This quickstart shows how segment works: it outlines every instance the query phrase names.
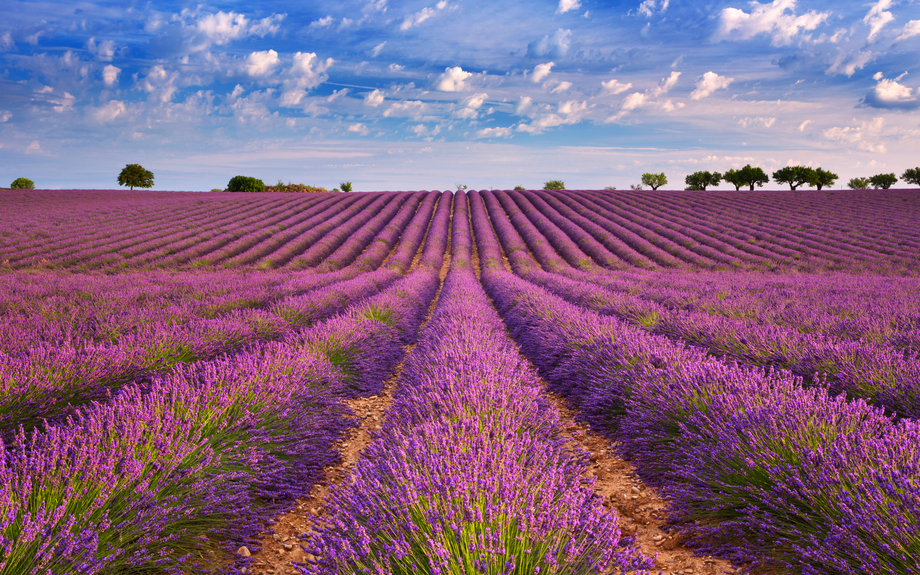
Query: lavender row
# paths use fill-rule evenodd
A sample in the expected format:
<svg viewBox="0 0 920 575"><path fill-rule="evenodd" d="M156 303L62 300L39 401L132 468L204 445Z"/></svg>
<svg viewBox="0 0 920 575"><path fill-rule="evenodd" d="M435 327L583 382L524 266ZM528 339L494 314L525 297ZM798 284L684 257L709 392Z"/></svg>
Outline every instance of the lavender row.
<svg viewBox="0 0 920 575"><path fill-rule="evenodd" d="M649 563L620 536L615 514L605 509L588 485L583 484L585 457L571 452L559 441L559 422L553 409L541 397L537 375L511 344L471 269L470 238L465 197L458 196L453 216L452 263L436 309L398 383L395 402L382 430L375 438L354 470L351 482L333 492L327 506L332 520L312 538L306 549L321 558L319 563L301 566L305 573L595 573L610 568L630 570L648 567Z"/></svg>
<svg viewBox="0 0 920 575"><path fill-rule="evenodd" d="M623 442L624 450L647 480L660 486L671 500L674 523L702 550L794 573L918 573L914 558L920 549L920 468L917 450L920 425L908 420L895 424L880 411L865 404L829 396L824 390L803 388L800 380L786 373L747 369L717 361L702 353L566 302L491 263L483 271L483 283L527 356L539 366L556 390L567 395L585 419ZM474 223L482 262L494 262L501 250L484 209L476 211L474 198Z"/></svg>
<svg viewBox="0 0 920 575"><path fill-rule="evenodd" d="M792 329L768 325L764 326L736 319L712 316L704 313L673 310L626 293L616 293L593 284L618 283L618 279L608 280L607 276L586 274L570 268L562 258L550 249L544 249L546 242L535 227L525 224L520 211L509 208L511 221L517 216L518 226L514 229L505 222L506 214L495 209L491 210L493 222L502 222L500 236L507 252L517 252L513 261L515 272L576 304L616 316L644 329L703 346L714 353L750 364L783 367L820 385L827 385L833 394L844 392L853 397L864 398L904 416L920 418L920 358L905 355L896 349L869 343L846 341L800 333ZM562 276L544 272L523 253L519 230L543 266Z"/></svg>

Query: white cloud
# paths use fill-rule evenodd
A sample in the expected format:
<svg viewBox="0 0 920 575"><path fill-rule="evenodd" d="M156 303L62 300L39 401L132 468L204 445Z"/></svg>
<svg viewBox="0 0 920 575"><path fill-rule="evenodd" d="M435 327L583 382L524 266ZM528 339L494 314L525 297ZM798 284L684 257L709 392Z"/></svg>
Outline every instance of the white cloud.
<svg viewBox="0 0 920 575"><path fill-rule="evenodd" d="M385 41L375 46L371 51L371 57L376 58L385 46L387 42Z"/></svg>
<svg viewBox="0 0 920 575"><path fill-rule="evenodd" d="M905 72L893 80L884 78L882 74L878 73L873 76L877 83L873 90L862 101L867 105L877 108L890 109L912 110L920 108L920 89L918 95L914 95L913 89L900 83L900 81L907 73Z"/></svg>
<svg viewBox="0 0 920 575"><path fill-rule="evenodd" d="M621 83L615 79L612 79L606 82L602 82L602 86L606 92L616 95L626 91L633 87L633 83L627 83L625 84Z"/></svg>
<svg viewBox="0 0 920 575"><path fill-rule="evenodd" d="M755 1L751 3L752 10L749 14L737 8L724 8L719 15L719 27L715 36L715 40L746 40L760 34L766 34L772 37L771 43L775 46L789 45L800 32L814 30L831 15L827 12L816 12L812 10L798 16L795 15L796 0L775 0L770 4L761 4Z"/></svg>
<svg viewBox="0 0 920 575"><path fill-rule="evenodd" d="M867 39L871 43L886 24L894 20L894 15L890 12L885 10L891 6L892 0L879 0L877 4L873 6L862 21L870 26L870 33Z"/></svg>
<svg viewBox="0 0 920 575"><path fill-rule="evenodd" d="M0 110L0 123L4 123L11 119L13 115L12 113L6 110Z"/></svg>
<svg viewBox="0 0 920 575"><path fill-rule="evenodd" d="M804 132L804 131L809 124L813 123L813 120L804 120L798 127L799 132Z"/></svg>
<svg viewBox="0 0 920 575"><path fill-rule="evenodd" d="M342 88L344 89L334 90L333 93L326 98L326 102L332 102L346 95L350 92L350 88Z"/></svg>
<svg viewBox="0 0 920 575"><path fill-rule="evenodd" d="M626 97L621 105L621 112L628 112L639 108L645 105L648 99L644 93L635 92Z"/></svg>
<svg viewBox="0 0 920 575"><path fill-rule="evenodd" d="M115 50L115 43L111 40L107 40L97 43L96 42L94 37L91 37L87 43L87 50L94 55L97 60L104 62L111 62L114 56Z"/></svg>
<svg viewBox="0 0 920 575"><path fill-rule="evenodd" d="M573 84L567 81L561 81L558 85L551 90L550 93L560 93L568 90Z"/></svg>
<svg viewBox="0 0 920 575"><path fill-rule="evenodd" d="M575 10L581 7L580 0L559 0L559 2L556 13L559 14L565 13L572 10Z"/></svg>
<svg viewBox="0 0 920 575"><path fill-rule="evenodd" d="M366 93L364 99L365 105L372 107L377 107L381 105L384 101L384 94L378 89L376 89L371 92Z"/></svg>
<svg viewBox="0 0 920 575"><path fill-rule="evenodd" d="M42 153L43 151L38 141L32 141L26 149L26 153Z"/></svg>
<svg viewBox="0 0 920 575"><path fill-rule="evenodd" d="M398 72L404 69L406 67L405 66L394 63L392 63L388 66L388 70L392 73Z"/></svg>
<svg viewBox="0 0 920 575"><path fill-rule="evenodd" d="M662 79L658 86L652 91L651 96L653 97L657 97L667 93L675 86L681 74L681 72L672 71L668 78Z"/></svg>
<svg viewBox="0 0 920 575"><path fill-rule="evenodd" d="M720 76L716 73L709 71L704 74L696 83L696 88L691 94L691 99L695 100L699 100L707 97L717 90L727 88L735 79L724 76Z"/></svg>
<svg viewBox="0 0 920 575"><path fill-rule="evenodd" d="M463 71L460 66L446 68L444 73L439 76L436 89L441 91L450 92L463 91L469 89L465 81L474 75L469 72Z"/></svg>
<svg viewBox="0 0 920 575"><path fill-rule="evenodd" d="M348 126L347 131L349 132L356 133L360 135L367 135L369 132L369 130L365 124L356 123Z"/></svg>
<svg viewBox="0 0 920 575"><path fill-rule="evenodd" d="M326 72L334 62L333 58L328 58L324 61L319 60L315 53L296 52L293 58L293 64L288 72L288 76L283 83L281 104L285 106L292 106L299 105L306 93L328 79Z"/></svg>
<svg viewBox="0 0 920 575"><path fill-rule="evenodd" d="M511 137L513 132L511 127L492 127L478 130L475 135L475 138L506 138Z"/></svg>
<svg viewBox="0 0 920 575"><path fill-rule="evenodd" d="M5 51L11 51L15 47L15 43L10 33L6 32L7 33L0 34L0 50Z"/></svg>
<svg viewBox="0 0 920 575"><path fill-rule="evenodd" d="M327 27L331 26L335 19L331 16L326 16L315 21L311 22L308 28L313 29L327 28Z"/></svg>
<svg viewBox="0 0 920 575"><path fill-rule="evenodd" d="M432 130L423 124L419 124L408 128L410 132L419 137L432 137L438 134L441 130L440 126L435 126Z"/></svg>
<svg viewBox="0 0 920 575"><path fill-rule="evenodd" d="M124 102L112 100L97 108L93 112L93 116L98 122L103 123L110 122L127 110Z"/></svg>
<svg viewBox="0 0 920 575"><path fill-rule="evenodd" d="M902 32L896 39L896 41L901 41L915 36L920 35L920 20L910 20L905 26ZM1 41L0 45L2 45Z"/></svg>
<svg viewBox="0 0 920 575"><path fill-rule="evenodd" d="M419 11L406 16L400 25L400 30L405 31L410 29L435 16L440 12L448 8L448 2L445 0L440 0L434 8L426 7Z"/></svg>
<svg viewBox="0 0 920 575"><path fill-rule="evenodd" d="M544 57L561 58L566 55L571 45L571 38L572 34L571 30L559 28L555 31L552 36L546 35L541 39L528 44L528 55L540 58Z"/></svg>
<svg viewBox="0 0 920 575"><path fill-rule="evenodd" d="M656 0L643 0L638 9L638 12L649 19L655 13L656 9L661 13L665 12L669 5L669 0L662 0L659 8Z"/></svg>
<svg viewBox="0 0 920 575"><path fill-rule="evenodd" d="M428 108L424 102L418 101L410 101L394 102L384 113L384 117L410 117L416 119L420 118Z"/></svg>
<svg viewBox="0 0 920 575"><path fill-rule="evenodd" d="M463 102L463 107L452 114L455 117L463 119L474 119L478 117L478 111L483 104L487 96L487 93L477 93L466 98Z"/></svg>
<svg viewBox="0 0 920 575"><path fill-rule="evenodd" d="M178 74L174 72L168 72L163 66L158 64L153 67L148 71L144 80L138 82L138 86L149 94L153 98L163 103L171 101L173 95L177 90L176 83L178 79Z"/></svg>
<svg viewBox="0 0 920 575"><path fill-rule="evenodd" d="M516 104L515 113L517 115L523 115L532 105L533 101L531 97L527 96L522 96L519 100L517 106Z"/></svg>
<svg viewBox="0 0 920 575"><path fill-rule="evenodd" d="M215 14L205 14L184 25L187 34L191 36L189 49L193 52L206 50L212 45L223 45L235 40L254 35L262 37L268 34L273 34L279 31L281 21L287 16L283 14L275 14L257 21L252 21L242 14L220 11ZM183 10L182 17L197 16L195 12Z"/></svg>
<svg viewBox="0 0 920 575"><path fill-rule="evenodd" d="M277 51L271 50L265 51L252 52L248 57L244 66L244 70L250 77L263 77L271 73L272 69L280 63Z"/></svg>
<svg viewBox="0 0 920 575"><path fill-rule="evenodd" d="M117 82L119 74L121 71L121 69L115 66L111 65L106 65L103 70L103 79L105 86L110 88L114 86Z"/></svg>
<svg viewBox="0 0 920 575"><path fill-rule="evenodd" d="M850 77L857 71L876 59L877 54L870 51L859 51L852 53L839 49L825 72L830 75L843 74Z"/></svg>
<svg viewBox="0 0 920 575"><path fill-rule="evenodd" d="M776 121L778 119L774 117L746 117L738 121L738 124L745 128L755 125L759 125L769 129Z"/></svg>
<svg viewBox="0 0 920 575"><path fill-rule="evenodd" d="M538 83L548 76L551 71L552 67L555 65L553 61L535 66L531 78L534 83Z"/></svg>
<svg viewBox="0 0 920 575"><path fill-rule="evenodd" d="M877 141L878 136L880 135L885 122L884 118L876 117L870 122L862 122L860 126L854 127L849 126L843 127L834 127L823 131L822 136L829 141L840 142L847 144L854 145L859 149L871 152L883 153L887 150L884 145Z"/></svg>

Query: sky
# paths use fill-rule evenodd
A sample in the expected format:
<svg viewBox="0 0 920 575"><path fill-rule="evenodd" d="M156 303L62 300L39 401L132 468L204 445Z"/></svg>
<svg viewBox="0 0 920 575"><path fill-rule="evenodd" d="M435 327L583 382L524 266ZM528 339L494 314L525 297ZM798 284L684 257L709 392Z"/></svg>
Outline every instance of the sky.
<svg viewBox="0 0 920 575"><path fill-rule="evenodd" d="M546 180L559 179L570 189L629 188L646 172L665 172L671 189L683 189L685 175L696 170L723 171L750 163L771 172L789 164L822 167L840 175L836 188L855 178L920 166L920 0L849 2L825 0L715 1L639 0L604 2L577 0L484 1L480 0L336 0L238 2L5 0L0 7L0 187L19 177L30 177L38 188L117 188L116 175L127 163L138 163L155 173L155 190L205 190L224 187L234 175L331 187L350 180L356 191L471 188L541 187Z"/></svg>

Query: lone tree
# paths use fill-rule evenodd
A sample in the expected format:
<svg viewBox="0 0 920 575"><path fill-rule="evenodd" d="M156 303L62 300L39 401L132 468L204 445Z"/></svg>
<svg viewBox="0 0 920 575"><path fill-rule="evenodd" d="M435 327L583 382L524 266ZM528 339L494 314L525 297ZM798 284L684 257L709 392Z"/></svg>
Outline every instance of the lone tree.
<svg viewBox="0 0 920 575"><path fill-rule="evenodd" d="M690 190L696 190L705 191L708 186L718 186L723 177L719 172L699 171L688 175L685 178L685 182L687 186L685 189Z"/></svg>
<svg viewBox="0 0 920 575"><path fill-rule="evenodd" d="M769 182L769 178L762 168L758 167L754 168L749 164L738 170L732 169L723 174L723 180L735 185L736 192L742 186L748 186L752 192L756 186L761 188L765 183Z"/></svg>
<svg viewBox="0 0 920 575"><path fill-rule="evenodd" d="M889 173L887 174L878 174L869 178L871 185L876 189L889 189L899 180L894 173Z"/></svg>
<svg viewBox="0 0 920 575"><path fill-rule="evenodd" d="M565 190L565 186L563 181L559 180L550 180L546 182L545 181L543 189L546 190Z"/></svg>
<svg viewBox="0 0 920 575"><path fill-rule="evenodd" d="M27 178L21 177L16 179L11 183L10 187L13 189L34 189L35 187L34 182Z"/></svg>
<svg viewBox="0 0 920 575"><path fill-rule="evenodd" d="M652 190L656 190L660 187L668 183L665 173L660 173L656 174L650 173L644 173L641 177L641 183L652 188Z"/></svg>
<svg viewBox="0 0 920 575"><path fill-rule="evenodd" d="M353 188L352 186L352 182L348 181L349 182L343 182L339 184L340 190L343 192L351 192Z"/></svg>
<svg viewBox="0 0 920 575"><path fill-rule="evenodd" d="M516 185L513 189L515 191L522 191L526 189L524 187L520 185Z"/></svg>
<svg viewBox="0 0 920 575"><path fill-rule="evenodd" d="M920 167L906 169L901 175L901 179L907 183L916 185L920 185Z"/></svg>
<svg viewBox="0 0 920 575"><path fill-rule="evenodd" d="M151 188L154 184L154 175L151 171L147 170L138 164L127 164L117 178L118 184L122 186L129 186L132 191L135 187L144 188Z"/></svg>
<svg viewBox="0 0 920 575"><path fill-rule="evenodd" d="M227 188L228 192L265 192L265 187L264 182L260 179L238 175L230 179Z"/></svg>
<svg viewBox="0 0 920 575"><path fill-rule="evenodd" d="M825 170L819 167L813 170L812 178L808 182L809 185L817 188L817 190L821 190L825 186L831 187L839 177L837 174Z"/></svg>
<svg viewBox="0 0 920 575"><path fill-rule="evenodd" d="M848 184L847 184L849 188L854 190L859 189L861 190L869 188L870 182L869 178L856 177L849 180Z"/></svg>
<svg viewBox="0 0 920 575"><path fill-rule="evenodd" d="M780 184L788 184L793 191L803 184L807 184L815 178L815 170L809 167L801 166L789 166L773 172L773 177L774 181Z"/></svg>

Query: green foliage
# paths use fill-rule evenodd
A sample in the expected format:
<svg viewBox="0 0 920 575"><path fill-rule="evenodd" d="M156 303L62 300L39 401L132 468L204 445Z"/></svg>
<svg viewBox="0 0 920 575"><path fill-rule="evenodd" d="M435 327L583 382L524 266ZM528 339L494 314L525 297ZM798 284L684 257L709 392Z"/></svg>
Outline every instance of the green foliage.
<svg viewBox="0 0 920 575"><path fill-rule="evenodd" d="M455 185L458 192L460 191L464 191L468 189L468 186L464 184L457 184Z"/></svg>
<svg viewBox="0 0 920 575"><path fill-rule="evenodd" d="M644 173L641 177L641 183L652 188L652 190L656 190L660 187L668 183L665 173L660 173L656 174L650 173Z"/></svg>
<svg viewBox="0 0 920 575"><path fill-rule="evenodd" d="M545 190L564 190L565 188L564 182L560 180L550 180L545 182L543 188Z"/></svg>
<svg viewBox="0 0 920 575"><path fill-rule="evenodd" d="M825 186L831 187L839 177L837 174L825 170L819 167L819 168L814 169L808 184L820 190Z"/></svg>
<svg viewBox="0 0 920 575"><path fill-rule="evenodd" d="M710 186L718 186L723 176L718 172L700 171L685 176L686 190L696 190L705 191Z"/></svg>
<svg viewBox="0 0 920 575"><path fill-rule="evenodd" d="M605 189L604 190L610 191L618 189L614 186L607 186L603 188Z"/></svg>
<svg viewBox="0 0 920 575"><path fill-rule="evenodd" d="M743 186L748 186L752 192L756 186L761 188L765 183L769 182L769 177L761 167L753 167L748 164L739 170L732 169L723 174L723 180L730 183L735 186L736 192Z"/></svg>
<svg viewBox="0 0 920 575"><path fill-rule="evenodd" d="M794 191L800 186L808 183L812 181L817 177L814 169L803 166L789 166L773 172L773 178L777 183L790 185L790 189Z"/></svg>
<svg viewBox="0 0 920 575"><path fill-rule="evenodd" d="M13 189L34 189L35 187L34 182L27 178L21 177L16 179L11 183L10 188Z"/></svg>
<svg viewBox="0 0 920 575"><path fill-rule="evenodd" d="M905 183L916 185L920 185L920 166L915 168L908 168L902 173L901 178Z"/></svg>
<svg viewBox="0 0 920 575"><path fill-rule="evenodd" d="M212 192L221 192L224 190L220 188L215 188L210 190Z"/></svg>
<svg viewBox="0 0 920 575"><path fill-rule="evenodd" d="M263 181L257 178L238 175L230 179L227 188L228 192L265 192L265 185Z"/></svg>
<svg viewBox="0 0 920 575"><path fill-rule="evenodd" d="M520 185L516 185L513 189L515 191L522 191L526 189L524 187Z"/></svg>
<svg viewBox="0 0 920 575"><path fill-rule="evenodd" d="M286 187L287 187L283 181L284 180L279 179L275 185L275 191L279 192L283 192L286 191Z"/></svg>
<svg viewBox="0 0 920 575"><path fill-rule="evenodd" d="M352 192L353 189L352 182L348 181L347 182L343 182L339 184L339 187L342 192Z"/></svg>
<svg viewBox="0 0 920 575"><path fill-rule="evenodd" d="M629 187L630 190L642 190L644 189L642 185L640 184L631 184Z"/></svg>
<svg viewBox="0 0 920 575"><path fill-rule="evenodd" d="M886 174L878 174L868 178L874 189L889 189L899 180L894 173L888 173Z"/></svg>
<svg viewBox="0 0 920 575"><path fill-rule="evenodd" d="M869 178L856 177L849 180L848 184L847 184L850 189L868 189L870 185Z"/></svg>
<svg viewBox="0 0 920 575"><path fill-rule="evenodd" d="M154 184L154 175L151 171L147 170L138 164L127 164L120 173L117 179L118 184L122 186L129 186L132 191L134 187L145 188L151 188Z"/></svg>

